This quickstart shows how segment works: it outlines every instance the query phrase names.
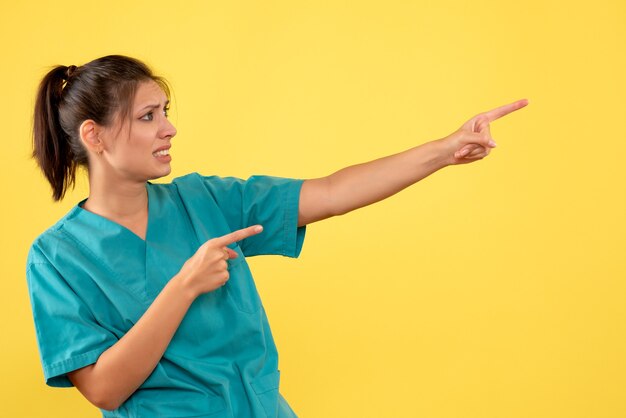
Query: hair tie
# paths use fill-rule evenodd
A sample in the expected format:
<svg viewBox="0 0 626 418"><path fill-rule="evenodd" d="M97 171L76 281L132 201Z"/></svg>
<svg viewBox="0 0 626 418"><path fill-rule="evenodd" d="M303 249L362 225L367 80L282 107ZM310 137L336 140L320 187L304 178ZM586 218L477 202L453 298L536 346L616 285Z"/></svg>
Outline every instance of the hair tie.
<svg viewBox="0 0 626 418"><path fill-rule="evenodd" d="M66 80L69 81L69 80L73 75L75 71L78 68L74 65L69 65L71 66L67 67L66 74Z"/></svg>

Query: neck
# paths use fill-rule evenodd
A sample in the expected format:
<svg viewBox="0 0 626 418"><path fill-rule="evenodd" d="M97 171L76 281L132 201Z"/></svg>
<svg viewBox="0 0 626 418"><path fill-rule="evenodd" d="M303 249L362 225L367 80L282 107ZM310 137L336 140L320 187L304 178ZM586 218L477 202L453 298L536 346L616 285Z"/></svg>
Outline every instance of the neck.
<svg viewBox="0 0 626 418"><path fill-rule="evenodd" d="M84 205L85 209L116 221L141 217L147 213L148 204L148 200L145 180L135 180L119 178L109 175L99 175L98 173L90 171L89 176L90 193L88 198Z"/></svg>

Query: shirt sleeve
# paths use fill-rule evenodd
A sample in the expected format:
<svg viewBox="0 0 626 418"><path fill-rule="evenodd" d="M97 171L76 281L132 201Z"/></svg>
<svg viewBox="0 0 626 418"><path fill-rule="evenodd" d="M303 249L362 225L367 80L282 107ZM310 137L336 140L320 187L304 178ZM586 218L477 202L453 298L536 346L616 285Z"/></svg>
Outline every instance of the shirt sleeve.
<svg viewBox="0 0 626 418"><path fill-rule="evenodd" d="M87 306L50 263L38 260L32 261L30 255L27 267L27 280L38 346L46 384L55 387L69 387L73 386L66 373L94 363L102 353L117 341L116 336L100 326Z"/></svg>
<svg viewBox="0 0 626 418"><path fill-rule="evenodd" d="M278 177L257 175L244 180L233 177L218 177L214 176L202 177L203 183L207 191L212 195L228 223L232 231L258 224L262 225L264 229L261 233L240 241L240 247L245 256L276 254L295 258L300 255L306 231L306 226L298 227L298 215L300 191L304 180Z"/></svg>

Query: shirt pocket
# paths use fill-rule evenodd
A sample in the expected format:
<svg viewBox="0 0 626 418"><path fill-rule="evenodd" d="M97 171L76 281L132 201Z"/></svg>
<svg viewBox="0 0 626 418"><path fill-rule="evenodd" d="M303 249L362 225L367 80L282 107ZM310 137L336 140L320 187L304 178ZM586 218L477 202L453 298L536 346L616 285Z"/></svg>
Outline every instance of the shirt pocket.
<svg viewBox="0 0 626 418"><path fill-rule="evenodd" d="M260 377L254 380L250 384L263 408L267 417L277 417L278 413L279 390L280 372L277 370L269 374Z"/></svg>
<svg viewBox="0 0 626 418"><path fill-rule="evenodd" d="M242 251L238 245L235 244L228 247L237 252L238 257L233 259L228 260L229 279L224 287L227 292L229 298L238 310L245 313L252 314L257 313L261 307L261 301L254 281L250 270Z"/></svg>

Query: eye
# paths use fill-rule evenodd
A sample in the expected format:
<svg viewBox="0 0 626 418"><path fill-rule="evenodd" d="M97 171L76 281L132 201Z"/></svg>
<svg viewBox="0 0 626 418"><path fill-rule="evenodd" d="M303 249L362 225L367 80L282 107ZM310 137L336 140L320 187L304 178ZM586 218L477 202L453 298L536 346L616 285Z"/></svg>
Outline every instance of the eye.
<svg viewBox="0 0 626 418"><path fill-rule="evenodd" d="M141 120L148 121L152 121L153 119L153 112L151 111L149 112L141 118ZM145 118L148 117L147 119Z"/></svg>
<svg viewBox="0 0 626 418"><path fill-rule="evenodd" d="M164 110L164 114L166 118L169 116L169 112L170 108L169 107L165 107Z"/></svg>

